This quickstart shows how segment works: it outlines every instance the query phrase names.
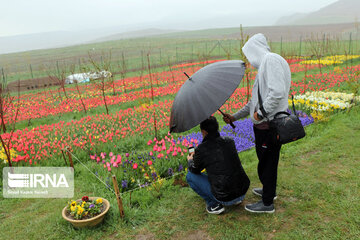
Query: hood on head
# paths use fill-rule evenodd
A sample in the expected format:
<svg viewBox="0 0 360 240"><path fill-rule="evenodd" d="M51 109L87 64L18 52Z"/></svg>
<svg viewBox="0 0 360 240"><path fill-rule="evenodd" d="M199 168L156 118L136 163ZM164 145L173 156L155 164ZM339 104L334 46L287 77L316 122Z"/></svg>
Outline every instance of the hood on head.
<svg viewBox="0 0 360 240"><path fill-rule="evenodd" d="M270 48L267 43L267 41L265 37L262 33L258 33L250 38L245 44L242 49L243 52L246 57L252 66L258 69L264 56L268 53L270 52Z"/></svg>

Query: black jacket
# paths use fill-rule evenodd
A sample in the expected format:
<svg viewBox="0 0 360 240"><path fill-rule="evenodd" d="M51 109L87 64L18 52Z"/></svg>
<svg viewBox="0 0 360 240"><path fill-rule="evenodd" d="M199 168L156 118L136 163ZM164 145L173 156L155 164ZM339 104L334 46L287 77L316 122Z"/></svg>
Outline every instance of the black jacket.
<svg viewBox="0 0 360 240"><path fill-rule="evenodd" d="M194 159L189 161L188 168L192 173L199 174L205 168L207 172L209 181L211 186L211 190L215 198L221 201L230 201L243 195L247 192L250 184L250 181L242 166L236 149L234 140L228 137L222 137L217 133L216 135L212 136L207 135L199 146L195 150Z"/></svg>

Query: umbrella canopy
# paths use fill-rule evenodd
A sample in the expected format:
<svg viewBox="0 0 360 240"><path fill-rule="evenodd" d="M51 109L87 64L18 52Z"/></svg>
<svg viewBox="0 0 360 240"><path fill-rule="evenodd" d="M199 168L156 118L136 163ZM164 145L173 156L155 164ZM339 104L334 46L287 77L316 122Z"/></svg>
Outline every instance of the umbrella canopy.
<svg viewBox="0 0 360 240"><path fill-rule="evenodd" d="M213 63L202 68L191 76L183 85L175 97L171 111L170 122L170 132L184 132L194 127L206 119L223 105L239 85L245 73L245 65L243 61L237 60L230 60Z"/></svg>

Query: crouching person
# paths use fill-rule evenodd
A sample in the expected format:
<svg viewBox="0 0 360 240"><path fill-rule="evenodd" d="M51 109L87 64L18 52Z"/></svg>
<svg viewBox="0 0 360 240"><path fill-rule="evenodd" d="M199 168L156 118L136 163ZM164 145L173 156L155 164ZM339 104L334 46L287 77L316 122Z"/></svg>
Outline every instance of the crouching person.
<svg viewBox="0 0 360 240"><path fill-rule="evenodd" d="M225 211L224 206L236 205L242 202L249 187L250 181L242 166L236 149L234 140L228 137L221 137L219 133L219 126L215 117L211 116L200 124L201 132L203 136L203 140L194 151L188 155L188 173L186 177L187 181L191 188L205 200L207 206L206 209L209 214L219 214ZM204 168L207 174L201 173Z"/></svg>

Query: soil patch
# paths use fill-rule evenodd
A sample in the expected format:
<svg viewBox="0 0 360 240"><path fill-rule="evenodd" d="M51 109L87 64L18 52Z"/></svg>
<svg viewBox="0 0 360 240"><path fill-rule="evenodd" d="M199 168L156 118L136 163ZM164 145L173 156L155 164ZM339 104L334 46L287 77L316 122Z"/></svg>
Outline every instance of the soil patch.
<svg viewBox="0 0 360 240"><path fill-rule="evenodd" d="M17 92L19 88L20 92L25 91L40 89L41 89L53 86L59 86L59 82L54 79L54 78L47 77L44 77L40 78L29 79L23 80L10 82L8 85L8 88L10 92ZM20 85L20 89L19 87Z"/></svg>
<svg viewBox="0 0 360 240"><path fill-rule="evenodd" d="M196 230L198 231L192 231L188 233L181 237L178 237L178 236L172 239L192 240L212 240L212 239L205 231L201 230Z"/></svg>

